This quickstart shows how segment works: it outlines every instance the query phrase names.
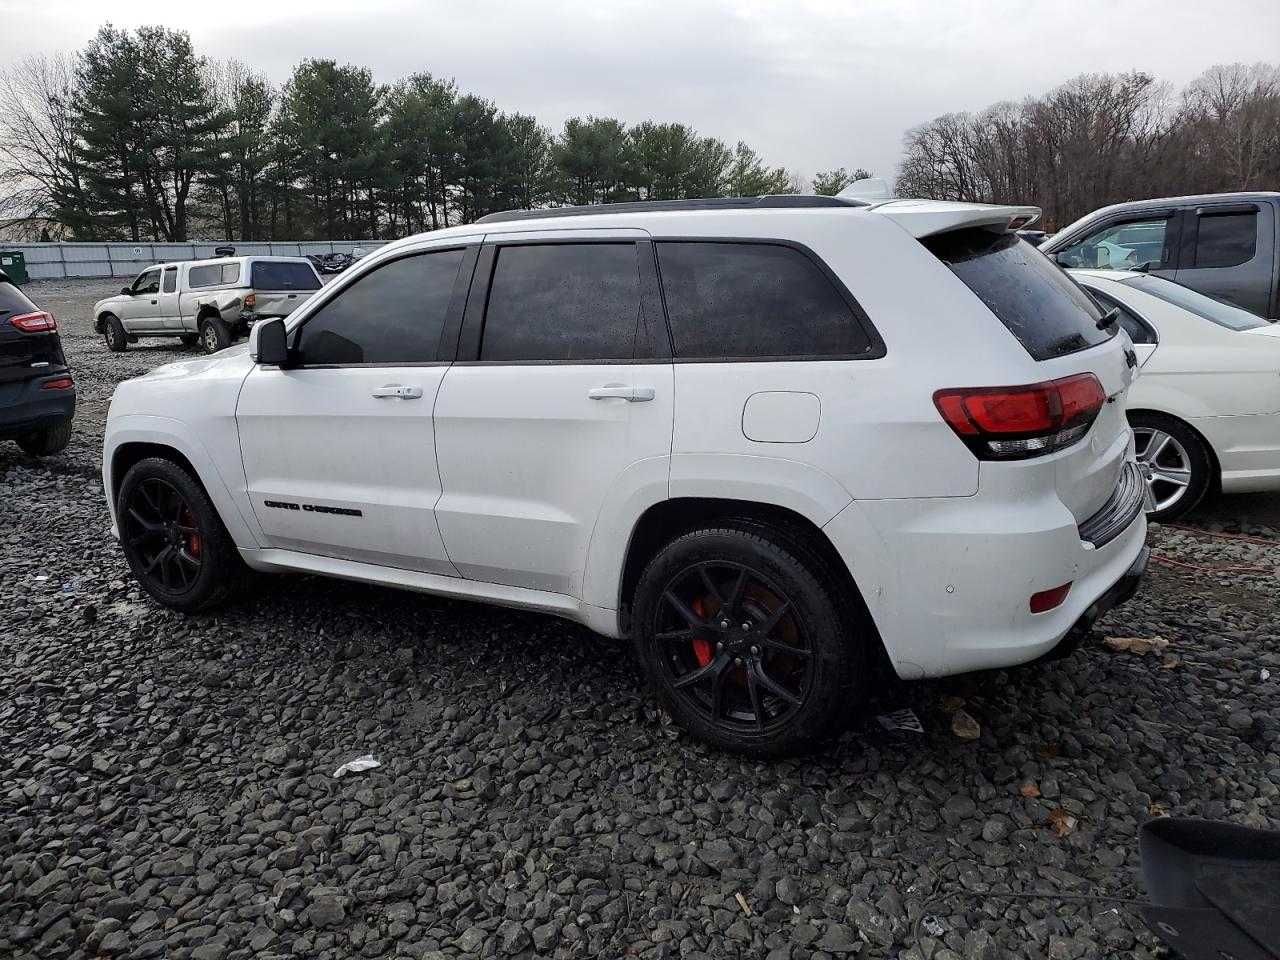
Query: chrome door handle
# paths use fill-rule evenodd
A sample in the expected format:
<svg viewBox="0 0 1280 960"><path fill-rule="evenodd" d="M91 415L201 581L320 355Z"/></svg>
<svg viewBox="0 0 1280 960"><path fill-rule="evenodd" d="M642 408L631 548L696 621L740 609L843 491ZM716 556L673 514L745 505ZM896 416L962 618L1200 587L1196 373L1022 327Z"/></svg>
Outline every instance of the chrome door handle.
<svg viewBox="0 0 1280 960"><path fill-rule="evenodd" d="M619 384L609 384L604 386L591 388L588 392L588 398L595 400L610 399L614 398L623 399L629 402L642 402L654 400L656 394L653 387L635 387Z"/></svg>
<svg viewBox="0 0 1280 960"><path fill-rule="evenodd" d="M423 391L420 386L393 384L388 384L373 389L371 393L372 397L379 398L416 399L423 397Z"/></svg>

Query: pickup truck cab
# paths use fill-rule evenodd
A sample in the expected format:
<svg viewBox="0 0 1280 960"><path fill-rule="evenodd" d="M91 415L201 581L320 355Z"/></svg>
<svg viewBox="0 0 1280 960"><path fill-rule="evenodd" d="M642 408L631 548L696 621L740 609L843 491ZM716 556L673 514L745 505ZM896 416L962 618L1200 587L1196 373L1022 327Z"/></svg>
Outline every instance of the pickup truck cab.
<svg viewBox="0 0 1280 960"><path fill-rule="evenodd" d="M1039 248L1065 268L1148 272L1266 318L1280 317L1280 244L1276 230L1280 224L1280 192L1248 192L1151 199L1108 206L1087 215L1045 240Z"/></svg>
<svg viewBox="0 0 1280 960"><path fill-rule="evenodd" d="M94 308L95 330L103 336L109 351L120 352L141 337L178 337L189 346L199 343L205 353L213 353L230 345L260 319L287 316L324 284L310 262L304 258L242 256L154 265L141 272L120 294L98 302Z"/></svg>

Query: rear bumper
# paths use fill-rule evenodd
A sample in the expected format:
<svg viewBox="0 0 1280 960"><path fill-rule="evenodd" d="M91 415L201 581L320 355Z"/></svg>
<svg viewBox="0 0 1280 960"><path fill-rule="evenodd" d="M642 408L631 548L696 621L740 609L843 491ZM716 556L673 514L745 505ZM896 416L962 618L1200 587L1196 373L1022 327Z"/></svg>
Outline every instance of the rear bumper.
<svg viewBox="0 0 1280 960"><path fill-rule="evenodd" d="M938 676L1011 666L1036 660L1054 651L1069 636L1133 594L1145 564L1146 516L1140 509L1095 545L1053 490L996 482L995 471L982 491L973 497L854 502L825 526L827 534L848 563L897 673L904 678ZM1065 600L1050 611L1031 613L1030 596L1071 583Z"/></svg>
<svg viewBox="0 0 1280 960"><path fill-rule="evenodd" d="M9 439L74 416L76 404L76 392L74 387L62 390L42 390L41 385L49 380L71 375L65 371L22 382L12 395L0 401L0 439Z"/></svg>
<svg viewBox="0 0 1280 960"><path fill-rule="evenodd" d="M1135 560L1118 580L1089 606L1059 643L1042 658L1046 660L1058 659L1074 652L1088 635L1096 621L1113 609L1125 603L1137 593L1147 568L1150 556L1150 548L1144 545Z"/></svg>

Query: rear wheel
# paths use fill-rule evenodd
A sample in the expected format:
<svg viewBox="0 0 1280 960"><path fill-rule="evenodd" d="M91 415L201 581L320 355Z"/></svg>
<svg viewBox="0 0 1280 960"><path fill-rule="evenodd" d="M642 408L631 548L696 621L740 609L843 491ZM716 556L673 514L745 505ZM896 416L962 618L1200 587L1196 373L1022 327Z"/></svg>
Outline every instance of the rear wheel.
<svg viewBox="0 0 1280 960"><path fill-rule="evenodd" d="M19 437L16 442L24 452L32 456L45 456L59 452L67 446L72 432L72 417L67 417L49 426L31 432Z"/></svg>
<svg viewBox="0 0 1280 960"><path fill-rule="evenodd" d="M201 319L199 326L199 334L201 347L206 354L212 354L228 347L233 341L228 327L219 317L207 316Z"/></svg>
<svg viewBox="0 0 1280 960"><path fill-rule="evenodd" d="M633 610L633 633L639 659L657 695L676 720L698 738L721 748L761 758L802 752L841 730L850 697L855 697L863 682L865 636L850 635L833 580L820 565L767 528L702 529L679 537L660 551L639 578Z"/></svg>
<svg viewBox="0 0 1280 960"><path fill-rule="evenodd" d="M104 341L109 351L114 352L123 352L126 348L128 337L121 322L116 316L108 314L103 319L103 333Z"/></svg>
<svg viewBox="0 0 1280 960"><path fill-rule="evenodd" d="M1213 469L1211 456L1199 435L1183 422L1164 414L1132 413L1129 418L1134 431L1136 459L1150 489L1155 507L1147 516L1154 521L1167 522L1182 516L1199 504L1211 486Z"/></svg>
<svg viewBox="0 0 1280 960"><path fill-rule="evenodd" d="M146 591L163 605L185 612L195 612L223 602L243 579L245 566L206 493L186 469L164 458L147 458L131 467L122 481L117 504L117 518L121 545L132 572Z"/></svg>

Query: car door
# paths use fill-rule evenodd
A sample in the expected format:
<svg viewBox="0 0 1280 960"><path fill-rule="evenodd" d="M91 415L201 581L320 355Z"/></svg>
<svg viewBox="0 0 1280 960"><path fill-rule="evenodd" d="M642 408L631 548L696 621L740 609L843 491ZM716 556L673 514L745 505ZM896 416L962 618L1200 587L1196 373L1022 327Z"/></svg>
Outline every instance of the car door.
<svg viewBox="0 0 1280 960"><path fill-rule="evenodd" d="M146 269L139 274L129 289L130 293L129 297L119 303L115 311L126 330L132 333L156 331L162 324L159 311L159 300L161 276L161 270L159 266Z"/></svg>
<svg viewBox="0 0 1280 960"><path fill-rule="evenodd" d="M1271 204L1245 203L1207 204L1184 212L1181 262L1173 278L1178 284L1241 307L1263 317L1268 317L1272 301L1272 288L1275 281L1275 250L1274 209Z"/></svg>
<svg viewBox="0 0 1280 960"><path fill-rule="evenodd" d="M157 307L162 326L166 330L179 331L181 327L181 319L179 314L178 265L163 266Z"/></svg>
<svg viewBox="0 0 1280 960"><path fill-rule="evenodd" d="M640 231L592 231L593 239L553 231L486 241L468 303L459 359L447 372L436 405L435 428L443 491L436 514L450 558L463 577L579 597L590 539L604 508L642 489L666 495L673 415L673 374L651 247Z"/></svg>
<svg viewBox="0 0 1280 960"><path fill-rule="evenodd" d="M457 575L443 548L434 513L440 487L431 414L440 384L451 360L476 247L455 243L401 253L339 280L289 331L292 361L286 369L258 366L247 376L236 409L248 496L269 547L439 574Z"/></svg>

